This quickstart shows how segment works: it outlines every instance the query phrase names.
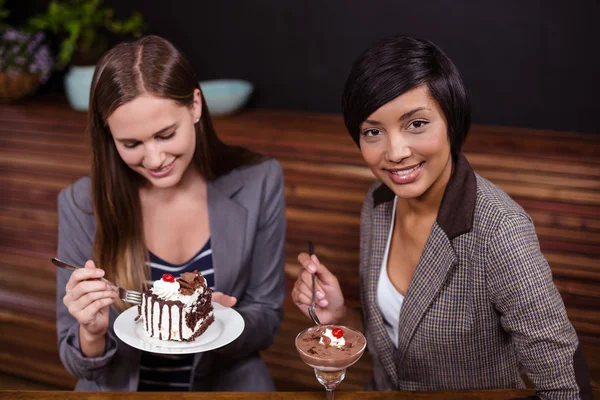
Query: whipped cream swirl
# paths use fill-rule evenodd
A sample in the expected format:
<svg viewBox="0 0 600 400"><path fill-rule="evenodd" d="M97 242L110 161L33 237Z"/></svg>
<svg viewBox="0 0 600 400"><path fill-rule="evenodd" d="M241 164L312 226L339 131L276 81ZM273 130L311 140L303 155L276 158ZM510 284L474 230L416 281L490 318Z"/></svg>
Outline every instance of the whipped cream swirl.
<svg viewBox="0 0 600 400"><path fill-rule="evenodd" d="M164 300L173 300L179 297L179 293L180 285L177 281L171 282L167 282L161 279L154 281L153 286L151 290L153 294L157 295L160 298Z"/></svg>
<svg viewBox="0 0 600 400"><path fill-rule="evenodd" d="M329 346L333 346L338 348L342 348L345 344L346 342L343 336L340 338L335 337L332 332L332 329L326 328L320 339L319 344L324 345L325 345L323 338L324 336L331 340L330 341Z"/></svg>

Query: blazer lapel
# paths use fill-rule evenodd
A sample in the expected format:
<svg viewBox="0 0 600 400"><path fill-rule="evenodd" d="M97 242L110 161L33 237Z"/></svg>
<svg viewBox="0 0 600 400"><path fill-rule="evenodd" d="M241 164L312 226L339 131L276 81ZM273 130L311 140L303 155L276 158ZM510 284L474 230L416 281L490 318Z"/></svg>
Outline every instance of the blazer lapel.
<svg viewBox="0 0 600 400"><path fill-rule="evenodd" d="M465 156L461 152L455 160L451 177L448 183L439 209L437 218L414 273L401 309L399 325L398 350L399 354L397 367L399 371L403 362L412 337L420 322L432 302L443 286L448 274L459 261L451 242L455 238L472 230L473 220L477 191L477 184L475 174Z"/></svg>
<svg viewBox="0 0 600 400"><path fill-rule="evenodd" d="M207 195L211 239L212 257L216 290L226 294L230 294L242 265L245 241L247 217L247 210L234 199L234 195L244 186L235 170L227 175L220 177L214 181L208 182Z"/></svg>
<svg viewBox="0 0 600 400"><path fill-rule="evenodd" d="M393 381L394 387L398 386L397 372L396 367L396 350L385 328L382 314L377 304L377 289L380 272L392 218L393 205L393 201L386 201L376 206L373 211L373 216L370 264L368 276L367 305L368 309L367 316L370 333L369 337L386 371Z"/></svg>
<svg viewBox="0 0 600 400"><path fill-rule="evenodd" d="M226 294L230 294L239 271L241 267L245 241L247 217L247 210L234 199L235 194L244 186L235 170L228 174L220 177L213 181L207 182L207 198L211 241L212 259L215 281L215 289ZM197 371L191 380L195 380L197 376L206 377L210 372L209 368L213 364L207 360L213 355L209 352L194 354L193 371Z"/></svg>
<svg viewBox="0 0 600 400"><path fill-rule="evenodd" d="M399 324L398 347L396 351L385 329L382 315L376 303L377 286L392 216L394 192L383 184L373 191L373 216L370 236L370 260L366 295L367 321L370 332L369 339L379 356L386 371L391 377L397 389L401 380L400 372L414 333L433 300L442 288L448 274L458 262L457 255L450 241L472 229L477 189L476 176L462 152L456 159L452 174L445 191L437 218L415 270L400 312Z"/></svg>
<svg viewBox="0 0 600 400"><path fill-rule="evenodd" d="M412 337L426 311L444 284L447 275L456 264L458 259L449 239L439 225L435 222L420 259L415 270L400 312L398 344L398 350L397 367L399 372Z"/></svg>

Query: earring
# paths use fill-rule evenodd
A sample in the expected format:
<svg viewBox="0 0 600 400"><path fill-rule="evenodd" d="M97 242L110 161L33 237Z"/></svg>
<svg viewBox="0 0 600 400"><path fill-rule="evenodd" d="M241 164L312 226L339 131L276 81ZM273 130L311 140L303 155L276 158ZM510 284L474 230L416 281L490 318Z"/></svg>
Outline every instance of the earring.
<svg viewBox="0 0 600 400"><path fill-rule="evenodd" d="M195 123L198 123L200 119L201 118L196 118Z"/></svg>

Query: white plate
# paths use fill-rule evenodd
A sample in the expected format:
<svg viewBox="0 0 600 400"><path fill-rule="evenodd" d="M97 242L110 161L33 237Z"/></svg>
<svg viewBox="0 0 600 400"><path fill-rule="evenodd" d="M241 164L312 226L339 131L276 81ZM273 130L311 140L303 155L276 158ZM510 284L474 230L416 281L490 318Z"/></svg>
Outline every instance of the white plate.
<svg viewBox="0 0 600 400"><path fill-rule="evenodd" d="M202 335L190 342L164 341L148 337L141 318L138 322L134 321L138 314L137 306L132 307L120 314L114 322L114 331L118 338L132 347L149 352L164 354L185 354L205 352L219 348L228 344L240 336L244 329L244 321L241 315L235 310L212 302L215 320Z"/></svg>

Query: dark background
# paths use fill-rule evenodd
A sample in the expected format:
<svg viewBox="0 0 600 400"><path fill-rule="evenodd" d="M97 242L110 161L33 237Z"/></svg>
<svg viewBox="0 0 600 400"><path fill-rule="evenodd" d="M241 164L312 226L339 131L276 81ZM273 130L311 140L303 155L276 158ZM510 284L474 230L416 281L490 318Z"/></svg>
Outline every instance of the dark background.
<svg viewBox="0 0 600 400"><path fill-rule="evenodd" d="M456 63L470 92L474 123L600 133L600 78L600 0L559 1L533 0L488 1L484 0L391 1L341 0L253 0L241 1L161 0L105 0L105 4L115 7L117 17L127 17L133 9L142 12L149 28L147 33L158 34L170 40L188 56L200 80L220 78L241 78L254 82L256 89L249 107L339 113L341 92L353 60L373 41L392 34L402 33L427 38L438 44ZM48 0L8 0L8 6L13 12L11 21L17 24L33 13L45 10ZM45 91L61 90L61 77L58 73L46 86Z"/></svg>

